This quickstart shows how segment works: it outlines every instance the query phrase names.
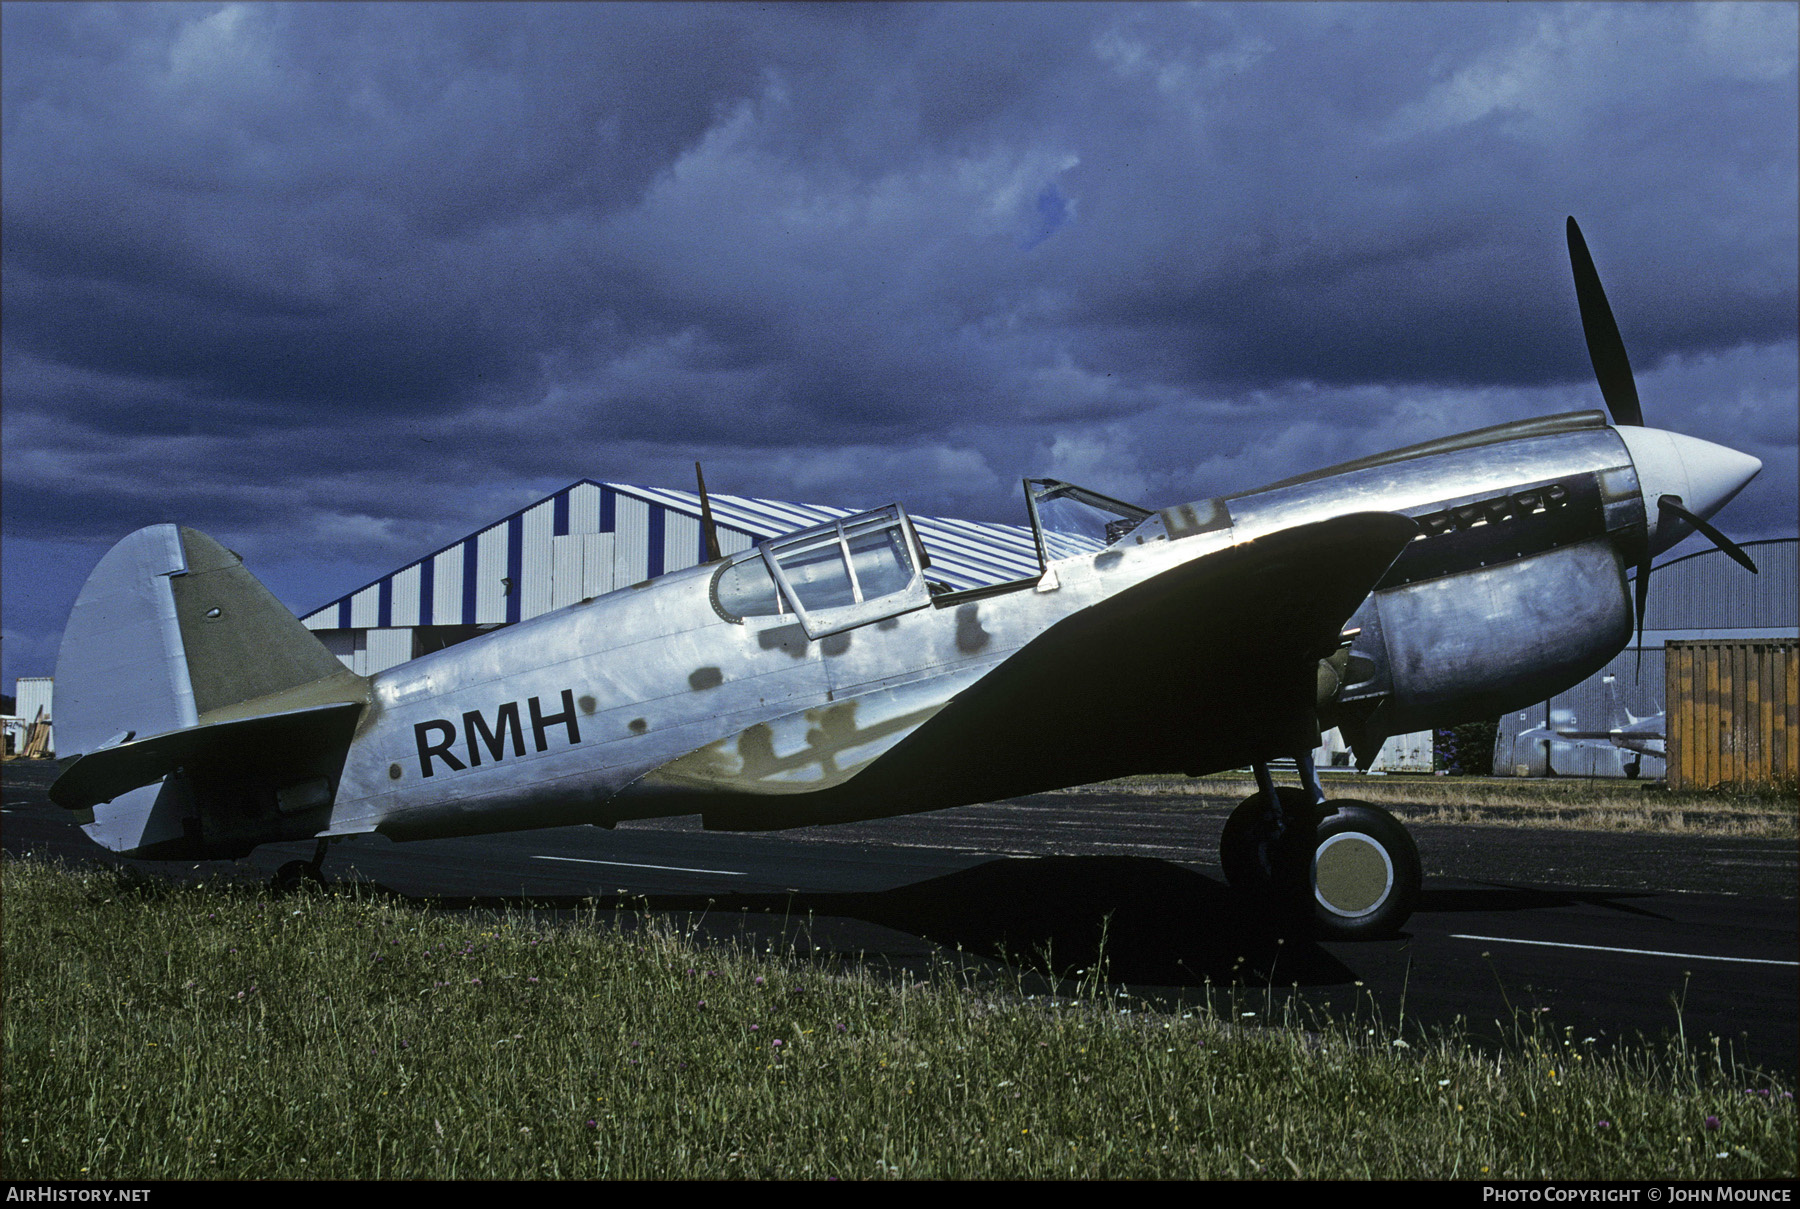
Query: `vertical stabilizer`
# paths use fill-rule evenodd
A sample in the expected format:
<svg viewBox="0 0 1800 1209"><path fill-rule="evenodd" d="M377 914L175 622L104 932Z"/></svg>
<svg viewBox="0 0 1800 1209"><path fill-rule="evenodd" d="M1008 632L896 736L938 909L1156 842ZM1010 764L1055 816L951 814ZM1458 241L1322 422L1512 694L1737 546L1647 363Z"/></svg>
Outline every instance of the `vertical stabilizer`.
<svg viewBox="0 0 1800 1209"><path fill-rule="evenodd" d="M63 634L55 676L58 745L65 756L91 751L126 732L149 736L194 725L198 719L170 578L186 573L187 566L177 526L159 525L137 531L116 544L97 565L78 596Z"/></svg>

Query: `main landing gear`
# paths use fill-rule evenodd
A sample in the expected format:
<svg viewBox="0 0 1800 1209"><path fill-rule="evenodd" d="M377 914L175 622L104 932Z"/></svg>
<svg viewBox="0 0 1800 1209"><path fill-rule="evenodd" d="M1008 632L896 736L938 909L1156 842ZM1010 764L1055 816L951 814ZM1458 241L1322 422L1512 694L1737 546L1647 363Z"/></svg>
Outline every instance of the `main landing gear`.
<svg viewBox="0 0 1800 1209"><path fill-rule="evenodd" d="M1235 808L1221 836L1220 858L1227 880L1234 889L1267 902L1276 912L1325 940L1359 939L1391 934L1402 926L1416 906L1423 876L1416 846L1402 825L1387 810L1352 798L1327 802L1309 754L1296 758L1304 788L1276 787L1265 763L1254 766L1260 791Z"/></svg>

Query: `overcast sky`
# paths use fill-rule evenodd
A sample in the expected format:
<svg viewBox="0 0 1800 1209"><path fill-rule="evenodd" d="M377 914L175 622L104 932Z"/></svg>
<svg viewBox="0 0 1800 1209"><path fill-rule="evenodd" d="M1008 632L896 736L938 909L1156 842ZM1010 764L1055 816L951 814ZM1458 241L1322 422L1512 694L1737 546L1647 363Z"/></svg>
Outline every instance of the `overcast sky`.
<svg viewBox="0 0 1800 1209"><path fill-rule="evenodd" d="M1581 220L1636 369L1648 423L1732 444L1765 460L1763 476L1718 520L1739 541L1796 532L1797 25L1795 4L1081 5L5 5L3 9L4 679L52 673L63 616L104 548L135 527L172 519L210 531L301 613L583 476L688 488L696 457L715 491L1018 522L1022 474L1055 475L1152 506L1204 497L1462 429L1598 405L1562 239L1565 215Z"/></svg>

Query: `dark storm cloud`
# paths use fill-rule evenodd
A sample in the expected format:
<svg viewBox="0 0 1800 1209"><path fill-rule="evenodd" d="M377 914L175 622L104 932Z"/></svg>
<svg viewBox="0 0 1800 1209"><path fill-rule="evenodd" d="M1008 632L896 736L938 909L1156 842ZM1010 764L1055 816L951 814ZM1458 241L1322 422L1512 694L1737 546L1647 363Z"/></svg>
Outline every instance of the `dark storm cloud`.
<svg viewBox="0 0 1800 1209"><path fill-rule="evenodd" d="M559 215L598 214L628 202L682 148L701 136L722 100L755 83L755 67L731 48L739 38L697 5L676 12L611 6L552 10L466 5L415 14L398 7L199 9L114 6L59 13L19 6L7 9L7 241L9 346L76 364L192 383L197 396L351 408L456 404L484 383L521 380L533 349L560 337L568 316L542 303L543 286L561 284L563 260L586 255L582 236L549 230Z"/></svg>
<svg viewBox="0 0 1800 1209"><path fill-rule="evenodd" d="M1018 476L1049 472L1152 502L1210 494L1479 424L1598 405L1561 242L1564 215L1580 216L1628 343L1651 422L1742 445L1770 467L1727 516L1739 537L1791 532L1795 492L1796 11L1792 5L181 5L10 5L3 9L5 512L7 537L62 551L171 516L218 530L240 550L356 567L291 603L305 608L579 476L684 485L698 456L717 490L1016 519Z"/></svg>

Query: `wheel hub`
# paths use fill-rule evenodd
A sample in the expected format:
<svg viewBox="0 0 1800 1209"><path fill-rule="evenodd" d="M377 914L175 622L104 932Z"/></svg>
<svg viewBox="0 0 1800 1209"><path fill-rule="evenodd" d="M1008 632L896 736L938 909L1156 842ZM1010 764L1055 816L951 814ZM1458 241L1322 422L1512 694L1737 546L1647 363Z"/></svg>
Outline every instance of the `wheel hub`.
<svg viewBox="0 0 1800 1209"><path fill-rule="evenodd" d="M1315 896L1321 907L1334 915L1349 919L1361 918L1377 910L1391 893L1395 877L1393 863L1384 846L1368 835L1353 830L1330 835L1319 845L1314 858L1314 878Z"/></svg>

